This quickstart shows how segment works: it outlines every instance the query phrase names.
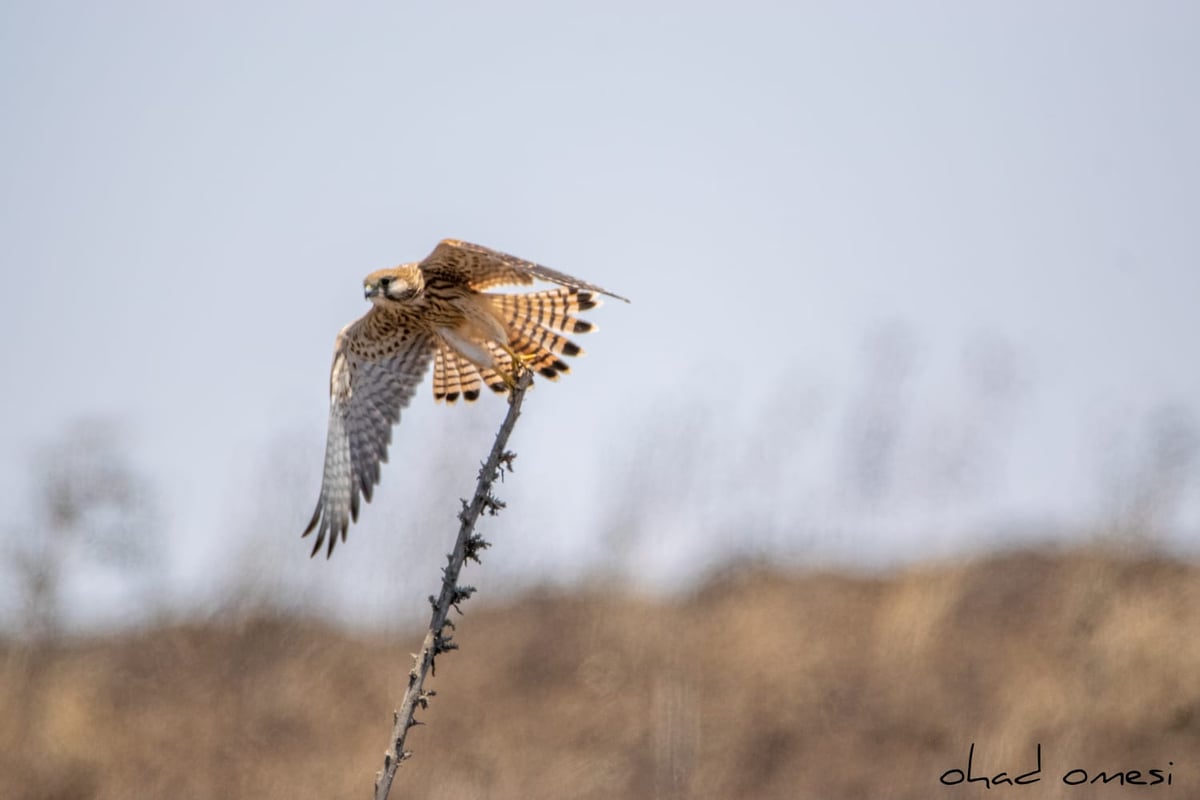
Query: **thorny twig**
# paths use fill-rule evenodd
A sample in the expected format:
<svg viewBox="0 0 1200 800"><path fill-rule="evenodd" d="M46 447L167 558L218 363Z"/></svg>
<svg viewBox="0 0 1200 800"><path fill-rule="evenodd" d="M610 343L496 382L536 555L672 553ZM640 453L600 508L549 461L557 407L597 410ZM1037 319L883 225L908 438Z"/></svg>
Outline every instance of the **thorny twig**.
<svg viewBox="0 0 1200 800"><path fill-rule="evenodd" d="M404 749L406 734L410 728L421 723L414 717L417 707L425 709L436 692L424 690L425 675L434 673L435 656L458 647L444 629L455 627L448 619L450 609L459 610L458 604L469 598L475 587L458 585L458 576L466 559L479 563L479 552L489 544L473 531L481 512L496 515L505 505L491 493L493 483L506 469L511 472L514 453L506 450L507 442L518 418L525 391L532 382L530 373L524 370L518 378L517 385L509 397L509 410L498 432L490 453L480 470L474 496L469 504L463 501L463 507L458 516L461 524L453 551L448 556L448 565L444 568L440 596L430 598L433 612L421 651L415 655L415 663L409 674L408 686L399 710L395 712L390 746L385 755L383 769L376 775L375 800L387 800L398 765L412 754Z"/></svg>

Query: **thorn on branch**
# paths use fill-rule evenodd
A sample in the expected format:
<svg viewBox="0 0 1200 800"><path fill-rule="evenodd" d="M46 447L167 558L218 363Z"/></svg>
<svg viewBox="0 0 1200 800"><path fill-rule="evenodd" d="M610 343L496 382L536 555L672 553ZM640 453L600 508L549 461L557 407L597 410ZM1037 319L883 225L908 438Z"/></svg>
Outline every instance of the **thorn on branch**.
<svg viewBox="0 0 1200 800"><path fill-rule="evenodd" d="M468 559L480 565L479 552L490 547L490 543L485 540L480 534L474 534L468 540L464 549L464 559Z"/></svg>
<svg viewBox="0 0 1200 800"><path fill-rule="evenodd" d="M504 472L513 472L513 462L517 455L515 452L506 450L498 457L498 464L500 468L500 477L503 482Z"/></svg>
<svg viewBox="0 0 1200 800"><path fill-rule="evenodd" d="M466 585L455 587L452 595L451 604L457 609L458 604L463 601L470 598L476 590L475 586Z"/></svg>
<svg viewBox="0 0 1200 800"><path fill-rule="evenodd" d="M483 498L482 505L482 510L491 516L495 516L506 507L506 503L490 493Z"/></svg>

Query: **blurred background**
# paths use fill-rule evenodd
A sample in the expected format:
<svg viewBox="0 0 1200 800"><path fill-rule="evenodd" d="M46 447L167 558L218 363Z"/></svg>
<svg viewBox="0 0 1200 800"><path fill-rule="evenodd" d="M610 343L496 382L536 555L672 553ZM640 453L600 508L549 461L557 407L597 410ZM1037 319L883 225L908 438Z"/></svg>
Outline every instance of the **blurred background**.
<svg viewBox="0 0 1200 800"><path fill-rule="evenodd" d="M1023 772L1039 740L1058 769L1175 769L1175 791L1200 790L1200 707L1196 554L1200 521L1200 225L1200 11L1193 3L616 3L293 4L8 3L0 7L0 252L3 256L0 428L0 627L3 631L5 797L300 796L367 792L456 520L505 408L491 396L468 408L435 406L426 384L402 416L377 496L329 563L299 539L320 487L333 336L365 310L360 279L372 269L422 258L443 236L467 239L544 263L631 297L590 314L599 327L566 380L535 387L511 444L520 457L500 493L509 510L482 526L493 547L465 578L478 589L403 778L426 796L926 797L973 742L989 742L992 763ZM1069 789L1048 775L1042 797Z"/></svg>

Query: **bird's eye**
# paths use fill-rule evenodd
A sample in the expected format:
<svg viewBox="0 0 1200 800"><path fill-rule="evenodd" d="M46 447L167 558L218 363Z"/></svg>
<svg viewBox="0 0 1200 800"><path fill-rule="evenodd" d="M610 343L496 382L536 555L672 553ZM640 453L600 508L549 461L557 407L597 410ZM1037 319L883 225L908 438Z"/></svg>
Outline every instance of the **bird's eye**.
<svg viewBox="0 0 1200 800"><path fill-rule="evenodd" d="M390 284L392 280L390 277L382 277L379 281L380 288L386 291Z"/></svg>

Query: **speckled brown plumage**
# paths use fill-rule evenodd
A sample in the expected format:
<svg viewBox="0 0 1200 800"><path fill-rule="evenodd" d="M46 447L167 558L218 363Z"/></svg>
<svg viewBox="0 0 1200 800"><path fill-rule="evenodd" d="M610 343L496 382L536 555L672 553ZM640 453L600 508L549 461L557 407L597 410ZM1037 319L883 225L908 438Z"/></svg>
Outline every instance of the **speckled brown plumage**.
<svg viewBox="0 0 1200 800"><path fill-rule="evenodd" d="M599 305L598 293L626 300L602 288L532 262L465 242L444 239L424 261L373 272L364 281L364 292L374 305L362 318L346 326L336 338L330 381L331 402L323 482L314 514L303 535L316 532L313 556L327 543L330 556L339 538L344 541L351 521L357 519L361 496L369 502L386 458L392 430L432 361L433 390L436 401L477 400L484 385L501 394L513 386L517 369L525 368L552 381L570 369L560 356L577 356L583 351L563 335L594 330L592 324L574 316ZM527 294L491 294L480 290L505 284L527 286L538 280L558 284L559 288Z"/></svg>

